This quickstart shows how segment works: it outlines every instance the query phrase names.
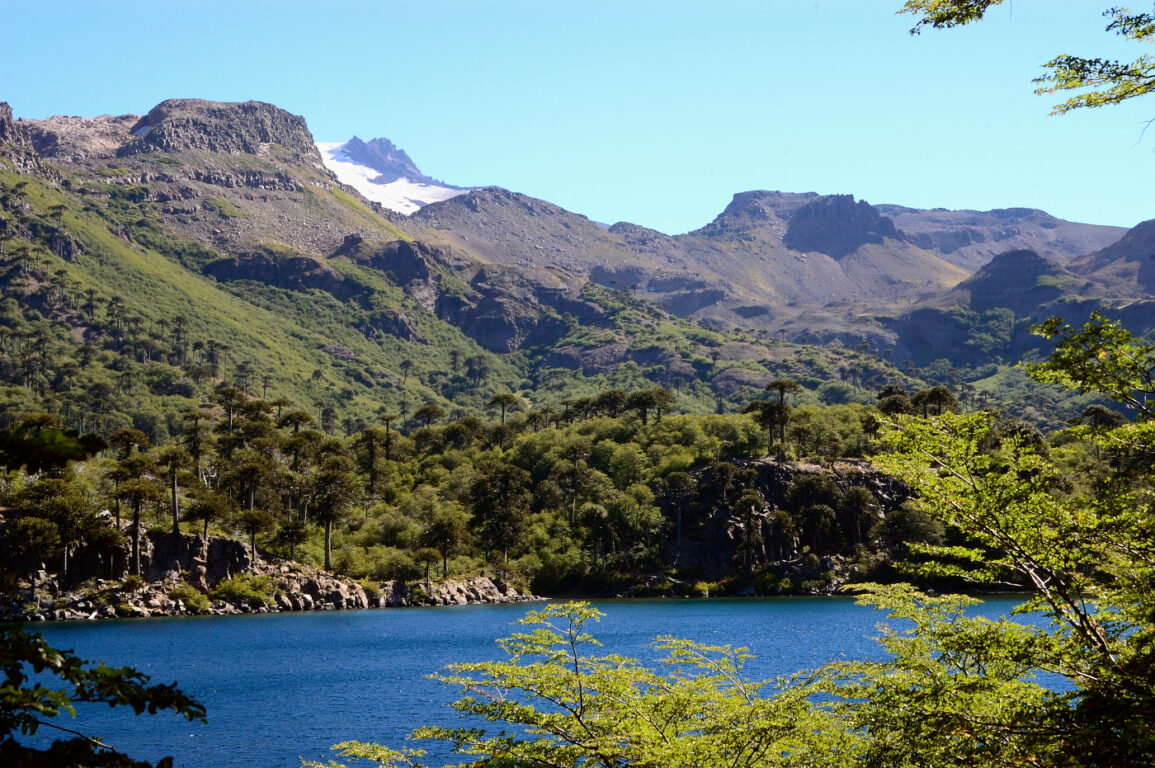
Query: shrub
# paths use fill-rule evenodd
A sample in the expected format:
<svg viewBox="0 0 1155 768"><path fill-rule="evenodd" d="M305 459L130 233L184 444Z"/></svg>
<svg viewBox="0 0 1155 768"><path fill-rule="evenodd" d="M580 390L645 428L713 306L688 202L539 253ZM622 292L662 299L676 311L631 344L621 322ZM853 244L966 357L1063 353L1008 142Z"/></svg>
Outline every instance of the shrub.
<svg viewBox="0 0 1155 768"><path fill-rule="evenodd" d="M368 579L361 579L359 583L364 590L371 604L376 605L380 598L381 592L380 584Z"/></svg>
<svg viewBox="0 0 1155 768"><path fill-rule="evenodd" d="M711 588L716 586L709 582L697 581L688 585L687 590L688 595L692 597L709 597Z"/></svg>
<svg viewBox="0 0 1155 768"><path fill-rule="evenodd" d="M189 585L181 585L169 591L168 596L170 599L182 602L190 610L194 612L200 613L209 611L211 606L208 597Z"/></svg>
<svg viewBox="0 0 1155 768"><path fill-rule="evenodd" d="M271 604L273 600L273 587L270 577L264 575L256 576L241 574L227 580L220 581L212 587L209 593L209 597L214 600L220 600L232 604L242 604L254 607Z"/></svg>

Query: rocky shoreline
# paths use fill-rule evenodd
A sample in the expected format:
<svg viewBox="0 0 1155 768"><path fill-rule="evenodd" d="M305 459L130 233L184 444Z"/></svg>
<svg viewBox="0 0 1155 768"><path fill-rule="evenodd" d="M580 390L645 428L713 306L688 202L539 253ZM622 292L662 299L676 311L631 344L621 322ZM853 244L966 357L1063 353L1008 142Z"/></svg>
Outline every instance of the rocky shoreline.
<svg viewBox="0 0 1155 768"><path fill-rule="evenodd" d="M414 581L359 582L299 563L268 558L251 561L247 547L237 541L216 537L174 536L150 532L143 540L141 578L126 575L121 553L77 553L69 586L62 585L57 577L42 570L37 574L35 596L0 601L0 622L61 621L363 609L392 607L488 604L535 601L541 598L521 593L508 584L483 576L436 582Z"/></svg>
<svg viewBox="0 0 1155 768"><path fill-rule="evenodd" d="M491 604L538 601L542 598L517 592L514 588L484 576L435 583L392 581L366 589L364 584L293 563L261 569L263 575L272 575L273 588L268 601L211 599L206 596L207 606L181 596L180 588L187 585L177 579L148 584L138 587L127 587L120 582L96 581L74 590L45 590L34 604L11 602L0 604L0 621L14 622L68 621L187 616L212 616L309 611L352 610L395 607Z"/></svg>

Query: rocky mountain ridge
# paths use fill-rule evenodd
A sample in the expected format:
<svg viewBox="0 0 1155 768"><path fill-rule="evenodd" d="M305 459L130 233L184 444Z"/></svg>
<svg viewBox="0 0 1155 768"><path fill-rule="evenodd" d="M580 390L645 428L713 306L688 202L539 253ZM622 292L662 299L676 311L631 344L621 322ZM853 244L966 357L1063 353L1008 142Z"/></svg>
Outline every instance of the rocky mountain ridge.
<svg viewBox="0 0 1155 768"><path fill-rule="evenodd" d="M1146 329L1143 281L1112 276L1106 264L1130 263L1115 250L1144 241L1141 227L1127 239L1122 229L1063 222L1036 210L930 211L868 203L848 195L742 191L709 225L675 237L622 221L607 228L558 206L498 187L470 190L403 216L365 199L326 167L303 118L259 102L227 104L177 98L159 104L145 116L63 117L35 121L0 119L5 162L19 178L43 180L45 195L61 201L55 225L46 203L31 229L13 186L3 223L23 239L40 237L53 253L72 254L97 247L91 233L76 235L101 217L131 251L161 255L172 264L148 263L153 279L182 282L185 295L195 284L234 314L251 305L277 325L288 302L311 302L310 314L326 317L326 331L289 334L310 339L297 369L325 371L336 363L351 390L410 381L395 365L404 357L429 359L429 375L418 378L424 397L448 396L443 382L452 380L459 395L467 384L442 351L450 338L470 357L469 343L492 355L526 355L522 370L533 375L556 368L605 376L632 362L657 383L692 380L710 369L696 360L709 353L701 344L640 341L676 324L844 348L862 345L922 364L945 356L974 361L999 349L1010 359L1028 320L1055 309L1076 318L1096 307L1115 308ZM1069 270L1051 273L1004 267L995 285L979 273L999 253L1030 251ZM715 393L728 397L770 374L741 370L749 361L723 359L741 365L713 370ZM957 312L985 313L1006 308L1024 328L992 335L956 319ZM390 144L361 142L362 148L411 172L412 159ZM764 340L759 365L773 367L775 354ZM273 361L275 346L264 341L260 361ZM442 344L435 356L409 350ZM925 340L927 328L953 329ZM976 347L967 333L987 338Z"/></svg>

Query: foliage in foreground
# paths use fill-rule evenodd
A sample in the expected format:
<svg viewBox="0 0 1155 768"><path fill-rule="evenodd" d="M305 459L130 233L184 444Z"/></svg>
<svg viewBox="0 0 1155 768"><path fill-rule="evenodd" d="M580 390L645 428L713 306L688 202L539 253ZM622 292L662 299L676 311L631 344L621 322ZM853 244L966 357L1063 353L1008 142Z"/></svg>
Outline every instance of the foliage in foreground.
<svg viewBox="0 0 1155 768"><path fill-rule="evenodd" d="M1043 65L1046 72L1034 80L1037 95L1076 92L1053 107L1052 114L1063 114L1074 109L1113 105L1155 91L1155 59L1148 55L1141 55L1130 61L1062 54L1054 57ZM1003 0L907 0L901 12L912 14L919 18L911 32L917 35L922 27L945 28L967 25L981 20L991 7L1002 4ZM1105 29L1127 42L1150 43L1155 32L1155 13L1134 13L1123 7L1110 7L1101 14L1110 21Z"/></svg>
<svg viewBox="0 0 1155 768"><path fill-rule="evenodd" d="M108 768L150 768L151 763L131 759L100 739L52 722L61 713L77 716L77 705L96 704L130 707L138 714L169 710L190 720L205 721L205 707L172 685L149 683L149 677L128 667L112 668L100 663L84 661L71 653L51 648L40 635L26 633L14 626L2 626L0 630L0 668L4 674L0 687L0 763L10 768L85 766ZM57 730L75 737L54 741L44 750L19 743L18 737L36 734L41 728ZM54 687L44 679L45 674L59 677L61 687ZM157 768L173 765L171 756L156 763Z"/></svg>
<svg viewBox="0 0 1155 768"><path fill-rule="evenodd" d="M885 468L917 489L923 510L964 535L963 544L922 545L918 576L947 575L982 584L1027 582L1033 595L1017 612L1029 618L992 620L967 614L973 598L926 595L907 585L865 587L859 600L890 612L880 640L888 655L884 661L841 663L775 683L748 682L741 674L743 651L666 638L656 641L669 655L658 670L618 656L588 654L593 642L583 625L597 614L582 604L551 607L526 617L536 629L501 641L507 661L452 666L441 679L463 692L454 708L471 719L462 729L421 728L413 736L445 741L470 764L485 766L846 766L1147 766L1155 764L1155 537L1150 490L1155 452L1154 410L1146 404L1155 391L1149 370L1134 376L1135 361L1155 361L1155 348L1142 344L1100 317L1084 329L1047 325L1039 331L1059 341L1055 357L1034 369L1033 375L1137 404L1139 420L1110 428L1085 424L1074 427L1067 438L1094 443L1104 460L1093 470L1095 483L1074 483L1038 436L984 412L897 417L886 432ZM420 753L352 742L337 746L343 755L391 765L419 765ZM497 733L473 725L483 720L498 724Z"/></svg>
<svg viewBox="0 0 1155 768"><path fill-rule="evenodd" d="M833 762L817 763L805 756L847 750L856 737L839 729L829 710L813 707L806 697L816 690L810 681L753 682L743 676L744 650L661 637L655 644L667 654L657 670L628 657L595 653L599 644L585 629L586 622L603 614L584 603L569 603L532 612L521 622L534 628L498 641L509 656L507 661L452 665L440 679L464 692L453 708L474 720L483 719L515 727L494 733L478 728L420 728L413 737L447 741L458 755L482 758L482 765L600 766L754 766L799 756L808 765L837 765ZM368 759L389 766L421 765L422 750L395 751L373 744L349 742L336 746L344 756Z"/></svg>

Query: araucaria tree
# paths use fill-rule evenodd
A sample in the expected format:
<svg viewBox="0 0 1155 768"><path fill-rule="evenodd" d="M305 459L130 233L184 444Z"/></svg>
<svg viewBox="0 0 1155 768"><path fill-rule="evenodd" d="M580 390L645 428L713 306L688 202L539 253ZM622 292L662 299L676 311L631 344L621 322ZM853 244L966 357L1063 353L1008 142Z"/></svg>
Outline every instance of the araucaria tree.
<svg viewBox="0 0 1155 768"><path fill-rule="evenodd" d="M331 571L331 546L333 525L341 520L352 506L359 500L361 492L360 485L353 471L352 461L344 455L333 455L324 460L315 479L313 503L314 507L314 519L324 525L324 568Z"/></svg>

